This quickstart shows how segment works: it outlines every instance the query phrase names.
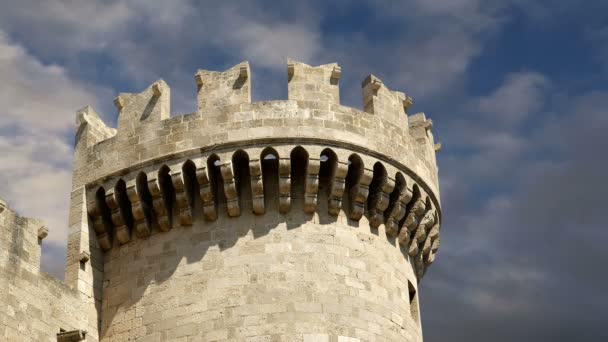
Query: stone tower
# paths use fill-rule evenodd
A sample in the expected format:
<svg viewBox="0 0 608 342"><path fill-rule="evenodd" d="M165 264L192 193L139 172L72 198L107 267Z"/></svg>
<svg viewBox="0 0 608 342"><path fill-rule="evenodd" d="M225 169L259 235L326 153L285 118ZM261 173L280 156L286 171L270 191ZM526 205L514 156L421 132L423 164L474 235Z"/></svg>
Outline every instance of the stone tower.
<svg viewBox="0 0 608 342"><path fill-rule="evenodd" d="M1 214L2 248L0 294L11 312L0 312L0 338L17 336L28 340L181 341L422 341L418 285L437 252L441 219L435 153L439 146L433 142L432 123L424 114L405 115L413 101L403 93L390 90L372 74L362 82L363 111L339 105L340 68L336 63L313 67L290 59L287 64L288 100L251 103L251 71L246 61L223 72L200 70L194 76L198 87L197 112L170 118L170 89L162 79L140 93L121 93L114 101L119 113L117 129L107 127L90 106L78 111L65 284L39 272L39 242L46 234L38 221L22 218L8 209ZM18 231L21 237L4 239L7 231ZM17 272L8 278L4 272L9 266Z"/></svg>

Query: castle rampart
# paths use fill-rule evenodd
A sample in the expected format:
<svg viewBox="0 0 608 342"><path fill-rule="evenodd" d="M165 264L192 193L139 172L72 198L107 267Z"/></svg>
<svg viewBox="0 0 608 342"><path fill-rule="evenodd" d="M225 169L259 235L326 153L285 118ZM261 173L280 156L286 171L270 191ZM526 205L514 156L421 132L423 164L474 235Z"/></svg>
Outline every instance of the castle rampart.
<svg viewBox="0 0 608 342"><path fill-rule="evenodd" d="M39 220L22 217L9 208L5 202L0 199L0 303L2 307L0 311L0 341L44 341L55 340L56 336L60 329L70 330L87 326L89 317L96 318L96 311L87 310L88 297L81 296L79 292L40 270L40 260L41 242L47 235L48 231Z"/></svg>
<svg viewBox="0 0 608 342"><path fill-rule="evenodd" d="M119 113L117 129L107 127L90 106L78 111L66 278L67 285L85 299L83 309L96 315L73 326L88 331L87 339L113 340L281 340L336 341L340 339L422 341L417 285L436 256L441 218L436 165L432 123L424 114L405 115L413 100L402 93L390 90L373 74L362 82L363 111L340 105L339 83L342 71L336 63L313 67L290 59L287 64L288 100L251 103L251 70L245 61L224 72L199 70L194 77L198 91L197 112L170 118L170 89L162 79L140 93L118 95L114 101Z"/></svg>

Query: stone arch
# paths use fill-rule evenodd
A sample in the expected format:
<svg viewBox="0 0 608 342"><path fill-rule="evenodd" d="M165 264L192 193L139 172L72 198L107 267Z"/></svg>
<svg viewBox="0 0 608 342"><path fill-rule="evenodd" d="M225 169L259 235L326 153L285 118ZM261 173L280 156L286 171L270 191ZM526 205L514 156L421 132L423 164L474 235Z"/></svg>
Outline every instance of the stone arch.
<svg viewBox="0 0 608 342"><path fill-rule="evenodd" d="M279 210L279 153L272 147L267 147L261 152L260 156L262 172L262 177L264 193L264 202L265 208L270 208L275 210Z"/></svg>
<svg viewBox="0 0 608 342"><path fill-rule="evenodd" d="M131 234L134 222L132 213L131 208L131 203L128 198L126 186L126 182L121 178L119 178L116 183L114 187L115 197L118 207L118 212L120 216L120 223L115 222L116 236L121 244L128 243L131 239Z"/></svg>
<svg viewBox="0 0 608 342"><path fill-rule="evenodd" d="M302 207L305 195L305 188L309 153L301 146L297 146L292 149L290 154L291 168L291 192L292 204L297 204L298 208Z"/></svg>
<svg viewBox="0 0 608 342"><path fill-rule="evenodd" d="M143 212L147 227L148 232L137 232L138 236L140 234L142 235L139 237L147 236L151 233L151 229L154 225L153 204L152 195L151 195L147 185L148 182L146 172L140 171L136 177L135 184L137 195L139 199L140 205Z"/></svg>
<svg viewBox="0 0 608 342"><path fill-rule="evenodd" d="M319 202L322 207L320 208L327 208L327 204L331 196L331 191L333 178L335 174L338 161L338 158L335 152L330 148L325 148L320 155L319 187L318 195L319 197Z"/></svg>
<svg viewBox="0 0 608 342"><path fill-rule="evenodd" d="M207 159L207 166L209 181L210 186L212 195L215 200L216 211L221 205L225 205L226 201L225 195L223 189L223 181L220 170L220 158L215 154L211 154Z"/></svg>
<svg viewBox="0 0 608 342"><path fill-rule="evenodd" d="M170 174L170 168L166 165L162 165L158 171L157 176L163 202L167 213L167 217L169 224L169 228L170 230L173 226L175 210L175 193L172 182Z"/></svg>
<svg viewBox="0 0 608 342"><path fill-rule="evenodd" d="M113 230L113 225L111 220L111 216L109 208L107 206L105 199L105 190L103 186L99 186L95 193L95 204L99 216L101 221L95 226L98 227L97 234L99 246L104 250L108 250L112 248L114 235Z"/></svg>
<svg viewBox="0 0 608 342"><path fill-rule="evenodd" d="M249 157L248 153L241 149L239 149L233 153L231 160L233 169L239 207L243 210L250 211L252 199L250 178L249 161Z"/></svg>
<svg viewBox="0 0 608 342"><path fill-rule="evenodd" d="M199 191L199 187L198 182L196 176L196 166L192 160L188 159L183 163L182 168L184 183L185 188L189 206L193 212L196 206Z"/></svg>
<svg viewBox="0 0 608 342"><path fill-rule="evenodd" d="M345 181L345 188L343 200L343 208L348 210L347 215L352 219L358 220L365 209L365 203L357 203L358 198L362 196L361 192L362 189L359 185L363 176L364 170L364 162L358 154L354 153L348 157L348 169ZM367 192L364 196L367 197ZM367 187L366 189L363 191L367 191Z"/></svg>

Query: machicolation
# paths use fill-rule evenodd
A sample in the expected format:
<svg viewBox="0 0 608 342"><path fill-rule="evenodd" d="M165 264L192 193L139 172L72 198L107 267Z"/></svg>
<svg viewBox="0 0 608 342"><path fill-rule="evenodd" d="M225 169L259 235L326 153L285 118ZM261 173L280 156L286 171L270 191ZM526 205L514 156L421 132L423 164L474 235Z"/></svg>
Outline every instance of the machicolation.
<svg viewBox="0 0 608 342"><path fill-rule="evenodd" d="M65 284L39 272L40 242L47 234L39 221L21 218L0 202L0 226L3 231L0 288L1 301L9 306L9 313L0 312L0 338L48 341L62 340L143 341L422 341L417 285L434 260L438 248L441 217L435 154L441 145L433 143L432 123L423 113L406 115L413 99L400 92L390 90L373 74L362 81L363 111L340 105L339 82L342 70L336 63L313 67L290 59L287 64L288 100L251 102L251 71L246 61L223 72L200 70L194 75L198 92L196 113L170 118L170 88L161 79L140 93L120 93L114 101L118 111L117 129L107 127L90 106L78 111Z"/></svg>

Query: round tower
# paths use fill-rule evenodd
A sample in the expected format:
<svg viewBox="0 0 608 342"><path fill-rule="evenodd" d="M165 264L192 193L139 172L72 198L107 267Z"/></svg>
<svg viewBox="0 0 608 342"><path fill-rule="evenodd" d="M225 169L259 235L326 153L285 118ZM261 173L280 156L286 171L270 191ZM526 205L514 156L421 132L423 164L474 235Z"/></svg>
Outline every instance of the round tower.
<svg viewBox="0 0 608 342"><path fill-rule="evenodd" d="M440 208L432 124L423 113L407 116L406 111L413 101L403 93L390 90L372 74L362 82L363 111L340 105L339 92L340 67L335 63L314 67L288 59L288 100L251 103L251 71L246 61L224 72L200 70L194 76L198 87L197 112L170 118L170 89L161 79L140 93L120 93L114 102L119 111L117 129L107 127L89 106L78 111L66 282L92 298L88 338L109 341L137 340L154 341L422 341L418 284L435 257L439 242Z"/></svg>

